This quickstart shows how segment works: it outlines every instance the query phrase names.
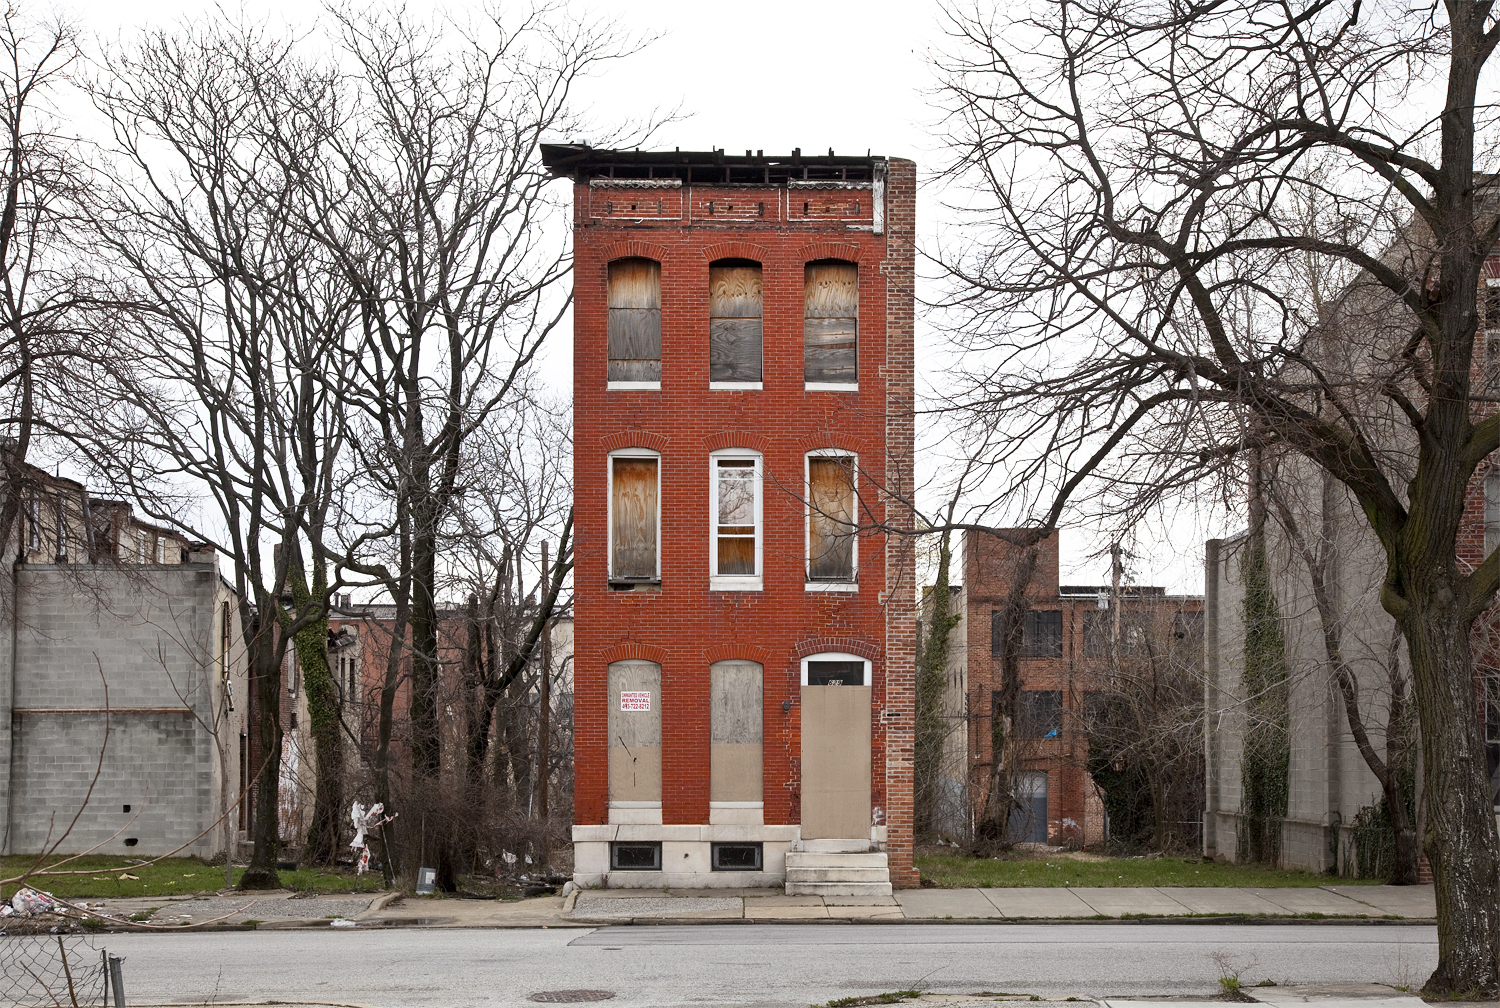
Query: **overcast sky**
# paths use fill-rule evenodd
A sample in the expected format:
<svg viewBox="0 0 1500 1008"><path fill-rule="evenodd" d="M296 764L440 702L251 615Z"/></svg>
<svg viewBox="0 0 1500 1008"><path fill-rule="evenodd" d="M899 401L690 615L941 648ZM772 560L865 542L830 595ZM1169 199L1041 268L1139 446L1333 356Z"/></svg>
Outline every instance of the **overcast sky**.
<svg viewBox="0 0 1500 1008"><path fill-rule="evenodd" d="M681 119L662 128L651 145L660 148L788 151L798 147L809 153L873 154L911 158L930 171L939 154L928 91L934 80L928 64L930 54L944 45L938 0L836 4L766 0L754 5L723 5L683 0L652 0L646 4L572 3L571 10L613 18L644 36L658 35L639 55L617 62L585 85L580 97L592 120L606 127L624 120L642 118L655 109L680 108ZM89 32L106 40L200 16L205 4L184 0L66 0L56 9L76 17ZM1208 529L1178 527L1170 536L1152 535L1134 572L1139 583L1163 584L1173 591L1201 591L1201 540ZM304 24L318 6L305 0L244 0L224 7L268 24ZM1090 584L1106 576L1108 562L1084 559L1097 545L1064 533L1064 580ZM920 228L927 241L941 224L939 203L925 190L919 203ZM941 346L938 335L920 332L918 361L931 361ZM561 343L553 349L550 371L565 383L569 349ZM450 9L481 6L458 1Z"/></svg>

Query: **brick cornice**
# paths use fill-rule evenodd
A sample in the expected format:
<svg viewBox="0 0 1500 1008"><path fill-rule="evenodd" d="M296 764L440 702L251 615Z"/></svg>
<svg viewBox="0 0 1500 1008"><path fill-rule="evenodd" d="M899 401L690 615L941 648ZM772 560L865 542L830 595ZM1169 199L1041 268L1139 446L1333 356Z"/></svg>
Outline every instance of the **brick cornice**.
<svg viewBox="0 0 1500 1008"><path fill-rule="evenodd" d="M861 254L857 246L841 243L825 241L810 243L801 247L798 251L798 256L805 262L820 259L839 259L851 262L859 262Z"/></svg>
<svg viewBox="0 0 1500 1008"><path fill-rule="evenodd" d="M768 453L769 441L763 436L746 432L728 431L709 435L703 439L704 450L711 451L733 448L743 448L755 450L764 454Z"/></svg>
<svg viewBox="0 0 1500 1008"><path fill-rule="evenodd" d="M742 258L764 263L768 255L766 247L747 242L737 241L721 243L705 247L702 251L705 258L711 262L715 260L727 258Z"/></svg>
<svg viewBox="0 0 1500 1008"><path fill-rule="evenodd" d="M607 452L628 448L645 448L665 453L669 440L666 436L655 432L636 430L629 430L612 433L601 437L599 443L603 450Z"/></svg>
<svg viewBox="0 0 1500 1008"><path fill-rule="evenodd" d="M659 665L663 664L667 656L666 649L658 646L635 642L626 642L606 648L600 656L606 664L619 661L636 660L650 661Z"/></svg>
<svg viewBox="0 0 1500 1008"><path fill-rule="evenodd" d="M730 643L704 649L703 656L707 664L730 660L749 661L765 666L769 662L770 654L767 649L752 645Z"/></svg>
<svg viewBox="0 0 1500 1008"><path fill-rule="evenodd" d="M880 647L866 639L837 637L820 637L805 640L795 645L794 654L799 660L810 655L826 652L842 652L849 653L877 662L882 656Z"/></svg>
<svg viewBox="0 0 1500 1008"><path fill-rule="evenodd" d="M660 262L665 260L668 249L663 245L637 240L625 240L606 245L600 249L601 260L607 263L616 259L631 257L644 257Z"/></svg>

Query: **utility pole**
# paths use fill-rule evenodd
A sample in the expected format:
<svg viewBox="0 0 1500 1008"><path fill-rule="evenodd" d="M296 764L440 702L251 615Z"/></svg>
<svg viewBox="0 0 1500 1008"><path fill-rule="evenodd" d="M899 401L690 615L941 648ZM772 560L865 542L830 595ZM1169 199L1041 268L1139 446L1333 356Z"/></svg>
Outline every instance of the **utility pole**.
<svg viewBox="0 0 1500 1008"><path fill-rule="evenodd" d="M545 821L549 815L550 732L551 628L552 620L549 614L541 632L541 656L538 740L538 760L539 776L536 797L536 806L540 817ZM551 583L549 544L545 540L541 543L542 559L542 579L541 595L545 598L546 587Z"/></svg>
<svg viewBox="0 0 1500 1008"><path fill-rule="evenodd" d="M1118 662L1122 623L1120 595L1122 572L1122 549L1117 541L1112 543L1110 548L1111 564L1111 604L1113 610L1111 620L1111 657L1114 663Z"/></svg>

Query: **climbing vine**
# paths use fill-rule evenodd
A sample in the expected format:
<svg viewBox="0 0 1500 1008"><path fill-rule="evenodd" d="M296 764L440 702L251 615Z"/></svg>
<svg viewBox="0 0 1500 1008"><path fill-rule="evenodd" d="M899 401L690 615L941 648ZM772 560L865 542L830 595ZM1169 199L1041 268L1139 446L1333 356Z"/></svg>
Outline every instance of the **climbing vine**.
<svg viewBox="0 0 1500 1008"><path fill-rule="evenodd" d="M915 820L917 832L931 834L937 831L937 813L943 788L942 756L949 727L944 719L944 703L950 632L962 619L962 614L952 613L949 573L951 558L950 535L944 532L940 540L936 579L930 595L926 619L921 627L922 636L918 644L918 663L916 689L915 760L916 787L915 800Z"/></svg>

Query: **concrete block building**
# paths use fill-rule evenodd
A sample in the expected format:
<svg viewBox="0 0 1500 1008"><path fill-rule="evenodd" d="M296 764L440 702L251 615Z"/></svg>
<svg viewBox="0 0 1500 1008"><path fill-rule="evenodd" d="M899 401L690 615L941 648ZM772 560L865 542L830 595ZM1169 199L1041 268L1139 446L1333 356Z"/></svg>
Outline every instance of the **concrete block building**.
<svg viewBox="0 0 1500 1008"><path fill-rule="evenodd" d="M579 883L628 887L774 885L796 892L865 893L917 882L910 858L915 594L911 543L877 531L910 522L891 496L910 491L912 465L914 164L873 156L597 150L577 145L543 146L547 168L574 183L576 599L574 848Z"/></svg>
<svg viewBox="0 0 1500 1008"><path fill-rule="evenodd" d="M241 791L248 693L237 596L220 574L215 552L134 516L124 502L92 498L82 485L27 466L28 497L10 543L3 544L12 569L0 581L0 820L5 854L33 854L55 846L58 853L211 855L237 844L239 822L232 808Z"/></svg>

